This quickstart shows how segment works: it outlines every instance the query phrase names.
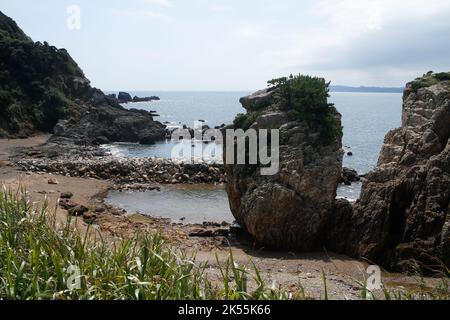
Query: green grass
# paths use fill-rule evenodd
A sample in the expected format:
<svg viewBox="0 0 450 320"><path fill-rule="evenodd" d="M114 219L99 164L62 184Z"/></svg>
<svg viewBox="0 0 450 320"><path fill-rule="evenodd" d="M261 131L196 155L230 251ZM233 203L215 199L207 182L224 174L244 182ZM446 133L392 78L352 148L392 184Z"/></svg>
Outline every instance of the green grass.
<svg viewBox="0 0 450 320"><path fill-rule="evenodd" d="M218 273L213 277L207 266L197 263L195 258L167 244L160 235L138 236L134 239L112 242L101 239L93 239L93 230L83 235L75 229L73 221L68 218L67 222L60 225L56 222L55 215L45 208L37 210L28 202L24 190L13 193L4 190L0 195L0 300L46 300L50 299L63 300L250 300L267 300L310 299L300 284L298 292L291 293L274 284L268 287L256 265L249 269L236 263L231 251L228 259L221 264L217 257ZM420 286L417 291L398 290L394 291L385 289L383 299L449 299L447 282L445 278L439 288L431 289ZM324 299L329 299L326 276L323 272ZM361 284L363 300L371 298L371 294Z"/></svg>
<svg viewBox="0 0 450 320"><path fill-rule="evenodd" d="M102 240L92 241L92 237L81 236L70 221L58 227L54 216L49 214L47 209L35 211L22 193L3 192L0 196L0 299L94 299L161 300L242 299L287 299L288 295L274 288L267 288L259 275L257 281L259 285L255 293L248 290L249 272L235 263L231 255L227 262L221 268L223 278L219 281L211 282L206 274L207 267L196 263L195 258L173 248L165 243L160 235L143 236L113 244ZM75 269L80 269L79 278L73 278ZM78 282L80 286L69 286Z"/></svg>

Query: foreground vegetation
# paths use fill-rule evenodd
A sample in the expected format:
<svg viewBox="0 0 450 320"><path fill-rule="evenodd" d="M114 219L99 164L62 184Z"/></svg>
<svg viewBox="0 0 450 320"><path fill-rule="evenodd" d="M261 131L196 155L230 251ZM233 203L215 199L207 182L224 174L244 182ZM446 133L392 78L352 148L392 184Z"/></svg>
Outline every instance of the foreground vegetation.
<svg viewBox="0 0 450 320"><path fill-rule="evenodd" d="M450 72L448 72L434 73L430 71L430 72L422 77L417 78L409 84L415 92L422 88L426 88L437 84L442 81L450 81Z"/></svg>
<svg viewBox="0 0 450 320"><path fill-rule="evenodd" d="M93 241L92 236L82 236L70 221L59 227L54 216L45 209L35 211L26 199L23 192L14 194L4 191L0 196L0 299L109 299L152 300L156 299L177 300L218 299L242 300L271 299L283 300L292 299L305 299L309 296L302 290L294 294L282 290L274 286L268 287L256 267L250 271L235 264L232 254L226 263L220 267L217 281L212 281L206 265L197 265L194 256L190 257L166 244L160 235L144 237L113 243L102 240ZM448 287L444 286L431 291L424 286L417 291L407 292L385 290L383 297L389 299L448 299ZM368 299L374 297L361 285L361 298ZM328 299L326 275L323 280L325 290L324 299ZM249 288L251 282L254 289Z"/></svg>
<svg viewBox="0 0 450 320"><path fill-rule="evenodd" d="M63 226L58 227L54 216L49 216L47 210L34 211L23 196L4 192L0 197L0 299L183 299L288 299L287 294L265 286L260 276L255 276L258 287L252 294L248 289L248 272L236 266L231 258L221 271L221 276L225 279L234 279L232 284L228 280L220 287L209 280L206 274L206 267L197 265L194 257L189 257L165 244L161 236L157 235L127 240L114 244L101 240L94 242L87 236L82 237L69 221Z"/></svg>

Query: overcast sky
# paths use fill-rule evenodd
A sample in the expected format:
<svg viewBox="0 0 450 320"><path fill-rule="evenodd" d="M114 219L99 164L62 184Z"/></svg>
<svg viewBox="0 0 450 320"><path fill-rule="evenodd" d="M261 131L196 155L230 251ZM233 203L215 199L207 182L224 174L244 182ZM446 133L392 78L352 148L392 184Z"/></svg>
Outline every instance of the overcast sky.
<svg viewBox="0 0 450 320"><path fill-rule="evenodd" d="M326 77L334 84L352 85L399 86L430 70L450 72L450 0L442 0L214 0L0 0L0 10L15 19L25 32L37 41L46 41L58 47L68 49L95 86L105 90L250 90L264 88L268 79L292 73L303 73ZM77 5L81 10L81 30L70 30L67 26L67 7Z"/></svg>

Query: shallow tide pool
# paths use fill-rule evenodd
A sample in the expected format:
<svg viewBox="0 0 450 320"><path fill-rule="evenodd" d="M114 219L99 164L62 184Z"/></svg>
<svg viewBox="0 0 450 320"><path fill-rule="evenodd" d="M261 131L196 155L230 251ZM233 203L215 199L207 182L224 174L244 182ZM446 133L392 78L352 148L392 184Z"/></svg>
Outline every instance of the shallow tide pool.
<svg viewBox="0 0 450 320"><path fill-rule="evenodd" d="M129 191L122 192L116 191L109 192L106 202L111 205L122 208L131 213L135 212L156 217L168 218L175 222L179 223L194 224L206 222L215 222L220 223L224 222L233 223L234 219L230 211L228 199L224 186L200 185L162 185L160 191L149 191L145 192Z"/></svg>

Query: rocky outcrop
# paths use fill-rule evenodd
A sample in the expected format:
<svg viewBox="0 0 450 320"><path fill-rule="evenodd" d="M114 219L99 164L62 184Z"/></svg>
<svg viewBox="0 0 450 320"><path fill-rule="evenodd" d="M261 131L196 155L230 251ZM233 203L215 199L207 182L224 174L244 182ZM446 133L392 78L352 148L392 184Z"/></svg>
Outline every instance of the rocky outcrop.
<svg viewBox="0 0 450 320"><path fill-rule="evenodd" d="M119 103L127 103L132 101L132 97L129 93L125 92L119 92L118 97Z"/></svg>
<svg viewBox="0 0 450 320"><path fill-rule="evenodd" d="M37 132L56 133L52 141L58 144L69 139L77 143L87 144L114 141L151 143L164 138L165 134L163 125L153 120L153 114L144 111L128 110L120 106L115 96L105 94L91 85L81 69L66 50L53 47L47 43L34 42L20 29L14 21L0 12L0 89L1 93L0 98L0 137L26 137ZM129 94L121 93L118 99L133 100Z"/></svg>
<svg viewBox="0 0 450 320"><path fill-rule="evenodd" d="M344 248L347 253L365 258L392 269L404 270L408 268L409 260L413 259L425 266L436 269L443 264L450 265L450 92L450 73L447 81L440 81L440 77L430 73L406 86L404 97L402 127L387 134L379 159L377 168L365 177L360 198L354 206L353 213L345 212L343 221L352 227L347 231L348 239L334 239L332 246ZM351 223L347 222L351 215Z"/></svg>
<svg viewBox="0 0 450 320"><path fill-rule="evenodd" d="M147 102L156 101L160 100L160 98L156 96L142 97L134 96L132 102L136 103L141 102Z"/></svg>
<svg viewBox="0 0 450 320"><path fill-rule="evenodd" d="M341 137L336 137L331 141L324 141L318 127L306 121L299 120L295 113L287 108L279 108L273 101L274 89L267 89L241 99L241 103L249 113L244 120L255 119L249 126L253 129L280 129L280 171L272 176L261 176L260 171L261 165L240 165L226 164L228 179L227 189L231 210L237 221L256 241L270 246L306 250L311 250L321 246L328 218L333 211L338 183L341 179L343 155ZM341 116L334 107L330 107L330 116L334 127L340 128Z"/></svg>
<svg viewBox="0 0 450 320"><path fill-rule="evenodd" d="M359 175L356 170L349 168L344 167L343 170L341 179L340 183L347 185L351 185L354 182L359 182L361 179Z"/></svg>
<svg viewBox="0 0 450 320"><path fill-rule="evenodd" d="M56 130L54 130L55 135L51 138L49 142L58 142L64 139L70 139L82 144L105 144L111 142L138 142L144 144L152 144L165 138L165 126L154 120L151 113L141 110L128 110L118 105L110 104L105 100L93 104L92 106L86 106L86 110L74 124L58 123Z"/></svg>
<svg viewBox="0 0 450 320"><path fill-rule="evenodd" d="M110 95L108 96L116 100L117 102L121 104L125 104L133 102L133 103L144 102L148 102L160 100L160 98L156 96L142 97L134 96L132 99L132 97L129 93L125 92L119 92L117 99L115 94Z"/></svg>

